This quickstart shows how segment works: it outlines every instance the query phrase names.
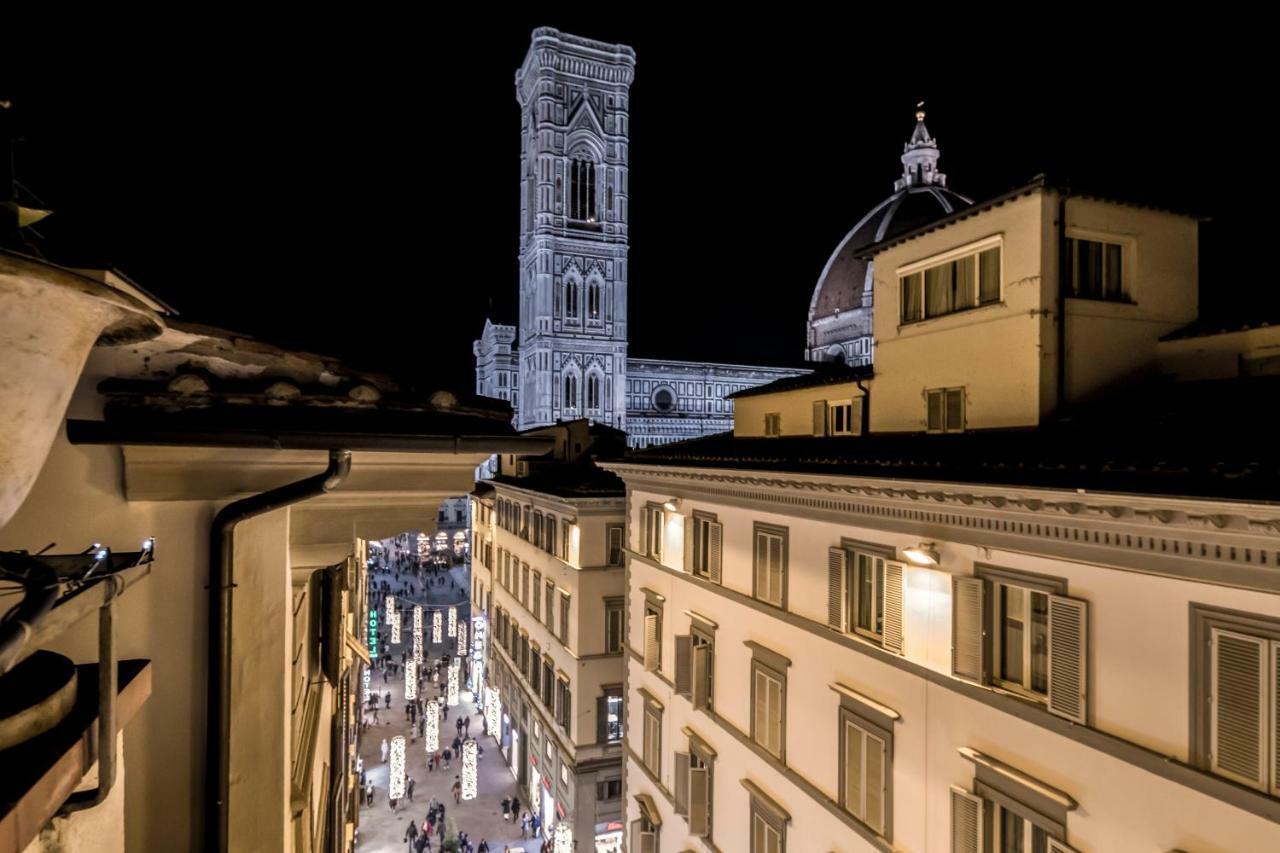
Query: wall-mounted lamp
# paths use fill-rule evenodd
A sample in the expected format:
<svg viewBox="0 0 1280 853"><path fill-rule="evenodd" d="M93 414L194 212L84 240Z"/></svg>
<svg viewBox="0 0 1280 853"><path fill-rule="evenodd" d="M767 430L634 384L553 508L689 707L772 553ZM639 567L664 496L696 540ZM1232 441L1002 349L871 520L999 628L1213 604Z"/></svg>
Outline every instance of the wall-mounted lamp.
<svg viewBox="0 0 1280 853"><path fill-rule="evenodd" d="M664 502L663 506L667 511L674 512L678 511L680 503L680 498L673 497Z"/></svg>
<svg viewBox="0 0 1280 853"><path fill-rule="evenodd" d="M939 564L940 556L933 542L924 542L903 549L903 555L914 564L924 566L935 566Z"/></svg>

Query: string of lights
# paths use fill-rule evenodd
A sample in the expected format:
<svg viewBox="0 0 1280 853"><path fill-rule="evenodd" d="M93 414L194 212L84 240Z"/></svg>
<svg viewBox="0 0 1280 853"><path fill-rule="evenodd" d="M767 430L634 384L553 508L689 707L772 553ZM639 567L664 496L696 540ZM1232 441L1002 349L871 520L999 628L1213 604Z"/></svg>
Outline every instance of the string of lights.
<svg viewBox="0 0 1280 853"><path fill-rule="evenodd" d="M461 799L466 800L476 799L477 794L477 741L469 738L463 743L462 758Z"/></svg>
<svg viewBox="0 0 1280 853"><path fill-rule="evenodd" d="M402 798L405 794L405 737L396 735L391 741L390 750L389 789L389 799L396 800Z"/></svg>

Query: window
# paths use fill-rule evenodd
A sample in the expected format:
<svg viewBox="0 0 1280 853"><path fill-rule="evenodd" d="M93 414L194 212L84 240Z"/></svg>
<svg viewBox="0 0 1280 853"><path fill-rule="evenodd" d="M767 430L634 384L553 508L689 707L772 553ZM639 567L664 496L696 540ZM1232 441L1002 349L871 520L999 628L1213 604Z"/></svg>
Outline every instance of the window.
<svg viewBox="0 0 1280 853"><path fill-rule="evenodd" d="M549 630L554 630L554 614L553 610L555 585L553 580L546 580L544 590L546 625ZM533 594L536 599L538 592L539 587L535 585Z"/></svg>
<svg viewBox="0 0 1280 853"><path fill-rule="evenodd" d="M660 822L654 820L651 812L649 812L642 806L639 819L632 822L632 839L630 849L633 853L658 853L658 845Z"/></svg>
<svg viewBox="0 0 1280 853"><path fill-rule="evenodd" d="M959 388L935 389L926 390L927 414L927 431L932 432L962 432L965 428L965 404L964 387Z"/></svg>
<svg viewBox="0 0 1280 853"><path fill-rule="evenodd" d="M1064 281L1067 285L1066 294L1073 297L1113 301L1128 301L1123 262L1124 250L1122 244L1075 238L1068 238L1067 243L1066 273Z"/></svg>
<svg viewBox="0 0 1280 853"><path fill-rule="evenodd" d="M677 693L690 699L694 708L711 708L713 703L714 625L698 617L691 626L690 634L674 636L676 658L675 689Z"/></svg>
<svg viewBox="0 0 1280 853"><path fill-rule="evenodd" d="M589 410L598 411L601 407L601 403L600 380L598 375L593 373L588 376L587 383L587 406Z"/></svg>
<svg viewBox="0 0 1280 853"><path fill-rule="evenodd" d="M864 702L851 691L842 690L838 714L839 728L839 802L844 809L878 834L888 837L891 827L889 786L892 779L892 725L896 717L887 717L881 711Z"/></svg>
<svg viewBox="0 0 1280 853"><path fill-rule="evenodd" d="M620 524L611 524L606 526L607 554L607 566L623 566L623 548L625 528Z"/></svg>
<svg viewBox="0 0 1280 853"><path fill-rule="evenodd" d="M661 778L661 706L646 696L644 714L643 751L643 762L647 769L657 778Z"/></svg>
<svg viewBox="0 0 1280 853"><path fill-rule="evenodd" d="M1075 801L1065 793L1006 764L967 747L958 750L962 757L974 762L976 771L972 791L953 786L951 790L951 850L955 853L981 853L985 850L994 853L1076 853L1066 842L1067 813L1076 807Z"/></svg>
<svg viewBox="0 0 1280 853"><path fill-rule="evenodd" d="M562 408L567 409L576 409L578 406L577 378L575 374L568 373L564 375L563 384L563 393Z"/></svg>
<svg viewBox="0 0 1280 853"><path fill-rule="evenodd" d="M579 315L579 296L581 285L576 279L571 278L567 278L564 283L565 295L565 317L568 319L577 319Z"/></svg>
<svg viewBox="0 0 1280 853"><path fill-rule="evenodd" d="M833 435L854 435L861 434L863 400L860 398L855 400L832 401L827 404L828 429L826 434Z"/></svg>
<svg viewBox="0 0 1280 853"><path fill-rule="evenodd" d="M1087 602L1067 597L1064 579L979 564L976 577L953 577L953 674L967 680L992 684L1044 704L1050 712L1084 724L1087 720Z"/></svg>
<svg viewBox="0 0 1280 853"><path fill-rule="evenodd" d="M759 600L785 610L786 600L787 528L756 523L754 529L755 544L754 551L754 569L753 596Z"/></svg>
<svg viewBox="0 0 1280 853"><path fill-rule="evenodd" d="M540 647L535 643L529 643L530 655L530 661L526 676L535 695L542 695L542 683L541 679L542 667L539 659L540 653Z"/></svg>
<svg viewBox="0 0 1280 853"><path fill-rule="evenodd" d="M570 686L568 680L564 678L559 678L556 683L557 687L556 708L556 719L560 726L567 732L569 732L571 716L571 701Z"/></svg>
<svg viewBox="0 0 1280 853"><path fill-rule="evenodd" d="M773 668L759 658L752 659L751 709L751 739L778 759L785 761L785 686L786 680L781 667Z"/></svg>
<svg viewBox="0 0 1280 853"><path fill-rule="evenodd" d="M593 280L588 283L587 298L587 313L588 319L596 320L600 319L601 313L601 287L599 282Z"/></svg>
<svg viewBox="0 0 1280 853"><path fill-rule="evenodd" d="M616 653L622 650L624 623L624 598L606 598L605 603L606 622L605 629L605 653Z"/></svg>
<svg viewBox="0 0 1280 853"><path fill-rule="evenodd" d="M597 742L601 743L621 741L623 730L623 699L621 686L606 688L603 695L597 698Z"/></svg>
<svg viewBox="0 0 1280 853"><path fill-rule="evenodd" d="M614 779L597 782L596 787L596 797L597 801L611 800L619 798L621 795L622 784L620 779Z"/></svg>
<svg viewBox="0 0 1280 853"><path fill-rule="evenodd" d="M750 853L785 853L786 845L785 828L790 819L789 815L760 789L748 780L744 779L742 783L750 795Z"/></svg>
<svg viewBox="0 0 1280 853"><path fill-rule="evenodd" d="M542 544L543 526L543 516L542 511L538 510L533 513L532 519L531 542L536 548L541 548Z"/></svg>
<svg viewBox="0 0 1280 853"><path fill-rule="evenodd" d="M998 302L1000 298L1000 277L1001 247L997 245L977 252L972 252L904 274L899 277L901 296L900 315L903 324L948 314L982 305Z"/></svg>
<svg viewBox="0 0 1280 853"><path fill-rule="evenodd" d="M549 657L543 657L542 667L541 700L548 709L554 711L556 683L553 660Z"/></svg>
<svg viewBox="0 0 1280 853"><path fill-rule="evenodd" d="M716 516L707 513L695 512L691 521L693 530L692 553L692 570L694 574L717 583L721 583L721 570L723 529Z"/></svg>
<svg viewBox="0 0 1280 853"><path fill-rule="evenodd" d="M1192 605L1192 691L1198 701L1192 703L1192 760L1201 768L1273 795L1280 795L1280 619Z"/></svg>
<svg viewBox="0 0 1280 853"><path fill-rule="evenodd" d="M653 671L658 671L661 665L662 603L654 596L647 594L645 606L644 641L644 665L646 670Z"/></svg>
<svg viewBox="0 0 1280 853"><path fill-rule="evenodd" d="M659 388L653 393L652 400L652 404L657 411L665 413L673 411L676 407L676 399L674 391L669 387L664 386Z"/></svg>
<svg viewBox="0 0 1280 853"><path fill-rule="evenodd" d="M555 554L558 541L557 532L557 520L554 515L548 514L545 519L545 527L543 541L544 550L551 554Z"/></svg>
<svg viewBox="0 0 1280 853"><path fill-rule="evenodd" d="M764 432L765 436L777 436L781 435L781 413L767 413L764 417Z"/></svg>
<svg viewBox="0 0 1280 853"><path fill-rule="evenodd" d="M569 215L571 219L582 221L594 222L596 218L595 164L589 160L574 158L569 162Z"/></svg>
<svg viewBox="0 0 1280 853"><path fill-rule="evenodd" d="M561 591L560 596L560 616L558 636L561 644L568 646L569 640L570 604L570 596L568 593Z"/></svg>
<svg viewBox="0 0 1280 853"><path fill-rule="evenodd" d="M689 834L701 837L710 837L712 824L712 764L716 752L687 728L683 730L689 735L688 752L675 752L674 802L676 812L688 818Z"/></svg>
<svg viewBox="0 0 1280 853"><path fill-rule="evenodd" d="M529 565L522 562L520 574L520 588L519 601L527 608L530 606L529 601Z"/></svg>
<svg viewBox="0 0 1280 853"><path fill-rule="evenodd" d="M665 511L661 505L650 503L641 509L641 528L642 552L656 561L661 561L662 556L665 522Z"/></svg>
<svg viewBox="0 0 1280 853"><path fill-rule="evenodd" d="M534 618L541 621L542 617L541 598L537 592L541 587L541 573L537 571L533 571L533 584L532 607Z"/></svg>

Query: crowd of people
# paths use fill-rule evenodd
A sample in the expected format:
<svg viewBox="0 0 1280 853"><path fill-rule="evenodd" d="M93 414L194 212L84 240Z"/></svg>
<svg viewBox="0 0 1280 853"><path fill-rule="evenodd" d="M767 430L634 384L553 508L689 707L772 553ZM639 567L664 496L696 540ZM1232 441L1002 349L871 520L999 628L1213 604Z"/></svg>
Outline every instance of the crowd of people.
<svg viewBox="0 0 1280 853"><path fill-rule="evenodd" d="M455 759L460 761L463 744L471 738L471 726L477 726L477 761L485 754L479 735L488 735L488 723L482 713L473 721L470 714L460 713L453 718L455 735L449 743L445 741L450 709L447 704L448 669L456 651L454 638L446 637L442 654L425 662L417 672L417 698L405 701L403 722L391 720L392 692L372 690L359 728L362 734L374 726L404 725L407 745L425 736L428 689L435 688L438 700L440 748L427 755L426 768L429 774L449 772ZM390 546L372 551L370 566L370 609L384 610L386 595L396 595L403 625L412 625L412 607L424 597L448 596L450 592L465 593L449 573L447 565L419 558L413 548L413 537L407 533L390 541ZM447 829L445 804L432 795L423 820L411 819L402 838L411 853L439 851L446 838L455 838L458 853L500 853L483 837L474 842L461 827L452 833ZM386 626L379 630L379 656L373 661L374 672L381 671L383 686L404 672L410 650L391 651ZM521 838L537 836L537 816L521 810L518 797L502 800L504 819L520 823ZM365 807L373 808L378 791L362 760L356 762ZM386 798L389 811L395 814L413 802L417 780L406 774L403 799ZM456 806L461 802L462 785L459 774L448 785ZM384 735L379 746L379 756L385 766L390 758L390 739ZM465 683L469 675L470 659L464 652L459 660L461 683ZM439 790L439 784L427 786Z"/></svg>

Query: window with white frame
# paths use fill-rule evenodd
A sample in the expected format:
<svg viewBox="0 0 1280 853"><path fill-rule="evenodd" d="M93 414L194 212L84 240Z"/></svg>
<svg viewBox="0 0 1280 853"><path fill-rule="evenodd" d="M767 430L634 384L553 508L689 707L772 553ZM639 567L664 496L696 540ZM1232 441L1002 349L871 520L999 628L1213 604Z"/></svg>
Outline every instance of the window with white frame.
<svg viewBox="0 0 1280 853"><path fill-rule="evenodd" d="M757 522L754 526L754 550L753 595L756 599L780 608L786 609L787 528Z"/></svg>
<svg viewBox="0 0 1280 853"><path fill-rule="evenodd" d="M1076 808L1075 800L1063 792L1009 765L967 747L959 749L961 755L975 764L975 776L971 791L955 785L951 789L951 850L955 853L1077 853L1067 842L1067 813Z"/></svg>
<svg viewBox="0 0 1280 853"><path fill-rule="evenodd" d="M932 389L926 391L926 403L927 431L932 432L960 432L965 430L965 388L954 388Z"/></svg>
<svg viewBox="0 0 1280 853"><path fill-rule="evenodd" d="M750 793L750 853L786 853L786 827L789 817L782 809L753 784L743 780L743 784Z"/></svg>
<svg viewBox="0 0 1280 853"><path fill-rule="evenodd" d="M1194 604L1192 608L1192 689L1194 697L1192 727L1192 761L1201 768L1274 796L1280 796L1280 619Z"/></svg>
<svg viewBox="0 0 1280 853"><path fill-rule="evenodd" d="M644 631L644 647L643 654L645 670L658 671L661 666L661 652L663 608L662 601L655 596L646 593Z"/></svg>
<svg viewBox="0 0 1280 853"><path fill-rule="evenodd" d="M834 436L861 434L862 402L861 398L856 400L846 400L828 401L827 410L828 425L827 434Z"/></svg>
<svg viewBox="0 0 1280 853"><path fill-rule="evenodd" d="M1124 259L1126 247L1122 243L1091 239L1068 237L1066 250L1065 293L1071 297L1113 301L1129 301Z"/></svg>
<svg viewBox="0 0 1280 853"><path fill-rule="evenodd" d="M616 653L622 650L624 631L624 599L620 597L605 598L605 612L606 616L605 635L605 653Z"/></svg>
<svg viewBox="0 0 1280 853"><path fill-rule="evenodd" d="M676 813L685 816L688 822L690 835L707 838L711 836L712 818L712 770L715 751L685 728L689 738L688 752L675 752L674 801Z"/></svg>
<svg viewBox="0 0 1280 853"><path fill-rule="evenodd" d="M889 828L889 785L892 779L891 760L892 732L845 707L841 707L839 713L840 735L839 773L839 802L844 809L878 834L886 835Z"/></svg>
<svg viewBox="0 0 1280 853"><path fill-rule="evenodd" d="M650 699L645 698L644 713L643 750L643 759L645 767L652 773L654 777L661 778L661 730L662 710Z"/></svg>
<svg viewBox="0 0 1280 853"><path fill-rule="evenodd" d="M1001 262L1001 248L999 244L990 245L988 241L970 250L961 252L938 261L907 267L899 275L900 297L900 318L902 323L914 322L997 302L1000 298Z"/></svg>
<svg viewBox="0 0 1280 853"><path fill-rule="evenodd" d="M1087 722L1087 602L1066 596L1067 585L1064 579L1000 567L977 565L975 577L953 576L953 674L967 680L993 685L1046 705L1050 712L1081 723Z"/></svg>
<svg viewBox="0 0 1280 853"><path fill-rule="evenodd" d="M604 688L604 695L597 698L597 743L615 742L621 740L623 731L623 698L621 686Z"/></svg>
<svg viewBox="0 0 1280 853"><path fill-rule="evenodd" d="M752 705L751 720L751 739L776 758L784 761L785 749L785 715L786 679L780 670L771 667L757 659L753 659L751 694Z"/></svg>
<svg viewBox="0 0 1280 853"><path fill-rule="evenodd" d="M623 566L624 539L625 529L623 524L608 524L606 528L607 554L606 566Z"/></svg>

